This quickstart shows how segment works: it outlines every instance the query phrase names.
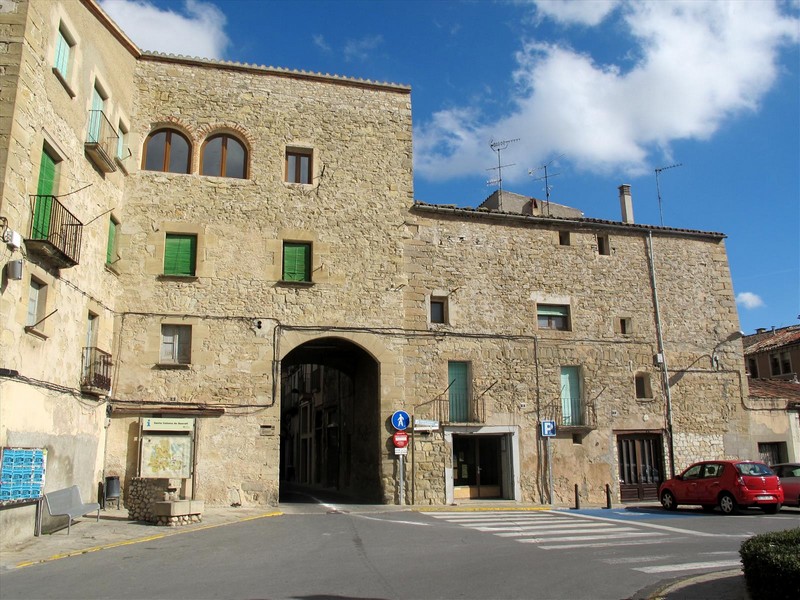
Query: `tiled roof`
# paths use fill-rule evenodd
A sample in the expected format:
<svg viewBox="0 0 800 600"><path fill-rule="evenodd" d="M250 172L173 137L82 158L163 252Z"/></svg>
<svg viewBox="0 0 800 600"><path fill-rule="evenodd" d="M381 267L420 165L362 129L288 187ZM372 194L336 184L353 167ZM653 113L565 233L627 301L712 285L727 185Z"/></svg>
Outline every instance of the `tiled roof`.
<svg viewBox="0 0 800 600"><path fill-rule="evenodd" d="M763 398L786 399L794 403L800 402L800 383L790 381L770 379L750 379L749 383L750 397Z"/></svg>
<svg viewBox="0 0 800 600"><path fill-rule="evenodd" d="M776 349L794 344L800 343L800 325L786 327L746 336L742 338L745 354L748 355Z"/></svg>
<svg viewBox="0 0 800 600"><path fill-rule="evenodd" d="M452 214L470 218L501 218L511 220L518 220L542 223L570 223L589 226L612 227L616 229L624 229L660 232L702 237L708 237L723 239L727 237L724 233L678 228L630 223L590 218L571 218L551 216L535 216L483 208L472 208L441 204L432 204L415 200L412 208L444 214Z"/></svg>

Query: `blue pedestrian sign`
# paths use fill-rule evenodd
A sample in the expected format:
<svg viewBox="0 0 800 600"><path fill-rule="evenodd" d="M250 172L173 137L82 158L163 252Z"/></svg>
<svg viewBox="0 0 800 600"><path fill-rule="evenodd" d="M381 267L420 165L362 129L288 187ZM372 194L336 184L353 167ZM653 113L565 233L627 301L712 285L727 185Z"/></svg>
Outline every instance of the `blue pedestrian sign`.
<svg viewBox="0 0 800 600"><path fill-rule="evenodd" d="M556 424L554 420L545 420L541 422L541 437L556 437Z"/></svg>
<svg viewBox="0 0 800 600"><path fill-rule="evenodd" d="M401 410L399 410L394 412L391 418L392 424L396 430L401 431L405 430L410 424L410 418L408 412Z"/></svg>

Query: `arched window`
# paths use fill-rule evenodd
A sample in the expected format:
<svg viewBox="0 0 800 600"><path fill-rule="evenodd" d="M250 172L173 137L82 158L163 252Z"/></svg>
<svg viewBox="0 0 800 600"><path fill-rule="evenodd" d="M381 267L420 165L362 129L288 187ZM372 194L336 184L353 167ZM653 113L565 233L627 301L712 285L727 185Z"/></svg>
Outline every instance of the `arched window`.
<svg viewBox="0 0 800 600"><path fill-rule="evenodd" d="M148 170L175 173L189 173L191 161L191 146L188 140L182 133L172 129L160 129L151 133L146 140L143 161L143 169Z"/></svg>
<svg viewBox="0 0 800 600"><path fill-rule="evenodd" d="M240 141L228 134L218 134L208 138L203 145L201 153L201 174L204 175L239 178L247 178L247 152L244 146Z"/></svg>

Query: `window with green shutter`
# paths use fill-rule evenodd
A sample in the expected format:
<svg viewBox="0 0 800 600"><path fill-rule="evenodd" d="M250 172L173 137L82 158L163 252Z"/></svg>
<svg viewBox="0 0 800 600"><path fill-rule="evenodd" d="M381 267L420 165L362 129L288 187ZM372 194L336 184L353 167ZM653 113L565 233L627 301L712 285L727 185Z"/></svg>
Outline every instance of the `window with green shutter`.
<svg viewBox="0 0 800 600"><path fill-rule="evenodd" d="M282 281L311 282L311 244L298 242L284 242L283 249L283 268Z"/></svg>
<svg viewBox="0 0 800 600"><path fill-rule="evenodd" d="M57 167L58 162L54 157L50 155L46 149L43 149L42 153L35 204L31 239L48 239L50 230L51 213L52 209Z"/></svg>
<svg viewBox="0 0 800 600"><path fill-rule="evenodd" d="M112 218L110 218L109 223L108 241L107 246L106 264L111 264L117 261L116 242L116 238L117 222Z"/></svg>
<svg viewBox="0 0 800 600"><path fill-rule="evenodd" d="M187 276L194 276L196 268L197 236L189 234L170 234L166 234L164 260L164 275Z"/></svg>
<svg viewBox="0 0 800 600"><path fill-rule="evenodd" d="M454 423L463 422L468 422L469 418L470 385L469 376L469 362L451 361L448 364L449 406L450 422Z"/></svg>
<svg viewBox="0 0 800 600"><path fill-rule="evenodd" d="M71 46L66 37L62 29L59 29L56 42L56 52L54 62L54 66L65 80L67 78L69 65Z"/></svg>
<svg viewBox="0 0 800 600"><path fill-rule="evenodd" d="M549 305L541 304L537 306L537 317L538 327L541 329L566 330L570 330L570 310L568 305Z"/></svg>

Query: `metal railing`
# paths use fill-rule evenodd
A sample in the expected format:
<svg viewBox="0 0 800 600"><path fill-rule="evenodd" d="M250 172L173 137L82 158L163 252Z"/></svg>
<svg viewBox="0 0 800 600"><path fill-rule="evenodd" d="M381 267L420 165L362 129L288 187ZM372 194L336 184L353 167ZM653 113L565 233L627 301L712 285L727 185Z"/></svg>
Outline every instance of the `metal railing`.
<svg viewBox="0 0 800 600"><path fill-rule="evenodd" d="M444 423L484 423L486 418L485 401L483 397L477 399L469 398L437 398L419 405L415 409L415 416L419 418L429 418Z"/></svg>
<svg viewBox="0 0 800 600"><path fill-rule="evenodd" d="M102 110L89 110L89 124L87 134L87 138L85 146L86 150L104 172L111 172L116 170L114 159L118 148L119 135Z"/></svg>
<svg viewBox="0 0 800 600"><path fill-rule="evenodd" d="M81 388L95 390L110 391L111 387L111 371L112 363L110 354L95 347L84 347L82 353L82 367Z"/></svg>
<svg viewBox="0 0 800 600"><path fill-rule="evenodd" d="M56 196L48 195L36 195L31 197L34 205L33 212L34 216L31 226L29 242L34 242L27 244L31 250L45 254L53 258L59 266L73 266L79 263L83 224L68 210L61 204Z"/></svg>
<svg viewBox="0 0 800 600"><path fill-rule="evenodd" d="M543 407L542 411L543 413L542 418L556 421L557 426L561 428L581 428L596 429L596 415L594 403L588 403L584 402L579 398L564 398Z"/></svg>

